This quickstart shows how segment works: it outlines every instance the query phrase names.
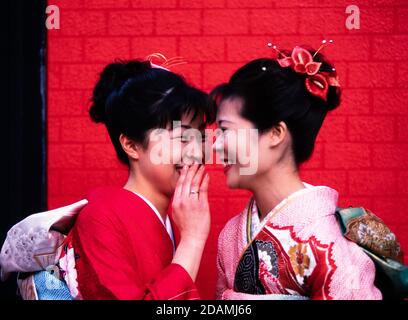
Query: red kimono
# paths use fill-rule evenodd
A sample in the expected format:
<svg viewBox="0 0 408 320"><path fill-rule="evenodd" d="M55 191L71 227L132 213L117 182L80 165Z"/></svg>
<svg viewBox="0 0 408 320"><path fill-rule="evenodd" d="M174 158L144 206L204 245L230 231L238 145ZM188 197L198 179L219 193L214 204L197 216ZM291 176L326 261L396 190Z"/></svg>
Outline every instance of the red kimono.
<svg viewBox="0 0 408 320"><path fill-rule="evenodd" d="M164 225L150 206L140 196L120 187L107 187L95 189L86 196L89 202L80 212L73 228L70 232L66 240L59 263L60 269L73 297L79 299L198 299L198 293L193 281L185 269L179 265L171 263L173 256L173 243Z"/></svg>

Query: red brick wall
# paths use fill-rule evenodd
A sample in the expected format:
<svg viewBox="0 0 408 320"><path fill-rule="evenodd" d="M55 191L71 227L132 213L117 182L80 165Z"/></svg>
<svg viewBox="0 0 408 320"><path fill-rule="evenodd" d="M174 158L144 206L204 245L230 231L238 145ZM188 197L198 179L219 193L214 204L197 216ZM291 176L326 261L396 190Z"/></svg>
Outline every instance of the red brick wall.
<svg viewBox="0 0 408 320"><path fill-rule="evenodd" d="M91 122L87 114L88 101L99 70L115 58L136 58L158 51L170 57L180 55L189 61L188 65L176 67L174 70L183 74L194 84L206 90L227 79L236 68L250 59L271 54L264 46L269 40L289 49L296 44L310 44L317 47L323 38L333 38L337 44L325 51L334 61L339 72L344 90L344 100L341 107L329 116L321 132L313 159L306 165L302 174L305 180L314 184L325 184L340 190L340 205L364 206L370 208L387 222L401 240L404 248L408 253L408 160L408 103L407 51L408 47L408 1L374 0L354 2L361 10L361 29L349 31L345 27L345 9L349 2L344 0L306 0L302 1L240 0L50 0L49 3L58 5L61 11L61 30L49 30L48 73L48 160L49 206L53 208L77 200L91 187L109 184L122 184L126 178L126 170L118 163L104 128ZM204 257L204 265L199 276L199 286L205 298L213 298L215 278L215 260L217 235L227 219L242 209L248 196L247 192L227 190L221 168L211 168L211 206L214 223Z"/></svg>

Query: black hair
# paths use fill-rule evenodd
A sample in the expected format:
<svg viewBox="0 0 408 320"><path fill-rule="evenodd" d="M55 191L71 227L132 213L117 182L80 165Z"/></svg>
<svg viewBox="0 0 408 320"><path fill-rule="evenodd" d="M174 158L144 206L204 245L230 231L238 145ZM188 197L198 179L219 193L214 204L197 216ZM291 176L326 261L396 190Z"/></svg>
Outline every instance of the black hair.
<svg viewBox="0 0 408 320"><path fill-rule="evenodd" d="M313 152L316 138L327 112L336 108L340 103L341 91L339 87L329 86L327 97L327 101L312 95L307 90L305 84L305 75L295 72L291 67L282 68L276 59L260 58L249 62L236 71L227 83L218 86L209 94L215 106L219 105L224 99L239 97L243 99L243 106L240 111L241 116L252 122L261 134L270 129L282 121L286 124L292 137L292 148L295 162L297 166L309 159ZM332 64L327 61L324 56L318 53L313 60L322 63L320 71L331 72L336 75ZM315 51L311 49L306 49L313 55Z"/></svg>
<svg viewBox="0 0 408 320"><path fill-rule="evenodd" d="M146 148L148 143L147 134L149 130L157 128L165 128L174 121L180 121L183 115L192 113L194 119L198 116L203 116L205 124L210 124L214 122L215 114L214 106L209 103L208 95L202 91L189 85L181 76L164 69L152 67L150 61L134 60L127 61L117 60L104 68L93 91L92 103L89 112L91 117L94 122L105 124L118 157L121 162L129 164L127 155L120 144L119 138L122 133Z"/></svg>

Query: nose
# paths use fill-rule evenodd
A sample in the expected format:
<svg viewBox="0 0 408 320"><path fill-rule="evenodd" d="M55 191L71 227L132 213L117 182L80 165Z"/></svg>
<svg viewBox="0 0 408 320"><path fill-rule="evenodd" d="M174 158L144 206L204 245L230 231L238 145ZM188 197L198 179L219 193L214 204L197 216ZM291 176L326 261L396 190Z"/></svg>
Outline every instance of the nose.
<svg viewBox="0 0 408 320"><path fill-rule="evenodd" d="M218 153L220 153L224 151L224 140L223 135L219 135L215 137L215 140L212 146L213 150Z"/></svg>
<svg viewBox="0 0 408 320"><path fill-rule="evenodd" d="M186 146L183 159L183 162L187 164L192 164L196 163L200 164L203 163L203 147L200 143L196 142L198 143L192 143L188 146Z"/></svg>

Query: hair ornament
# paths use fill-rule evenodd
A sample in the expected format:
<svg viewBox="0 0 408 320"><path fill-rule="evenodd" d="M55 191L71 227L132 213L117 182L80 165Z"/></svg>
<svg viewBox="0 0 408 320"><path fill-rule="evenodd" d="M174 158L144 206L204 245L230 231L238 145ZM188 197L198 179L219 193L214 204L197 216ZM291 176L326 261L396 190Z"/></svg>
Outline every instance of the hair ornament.
<svg viewBox="0 0 408 320"><path fill-rule="evenodd" d="M150 61L151 67L154 68L158 68L170 71L169 69L177 65L186 64L187 62L181 57L175 57L168 59L162 54L160 53L153 53L145 57L145 61L146 60Z"/></svg>
<svg viewBox="0 0 408 320"><path fill-rule="evenodd" d="M321 70L322 63L314 61L315 56L325 47L330 44L333 44L333 40L323 40L321 45L316 52L312 55L307 49L297 46L293 49L290 56L288 56L279 50L278 50L276 45L268 42L268 47L274 49L278 55L277 61L282 68L289 67L296 72L305 75L305 85L308 92L315 96L327 101L327 95L329 86L333 86L340 87L339 81L337 75L335 67L330 70Z"/></svg>

